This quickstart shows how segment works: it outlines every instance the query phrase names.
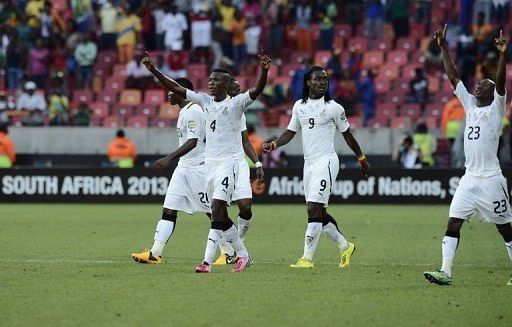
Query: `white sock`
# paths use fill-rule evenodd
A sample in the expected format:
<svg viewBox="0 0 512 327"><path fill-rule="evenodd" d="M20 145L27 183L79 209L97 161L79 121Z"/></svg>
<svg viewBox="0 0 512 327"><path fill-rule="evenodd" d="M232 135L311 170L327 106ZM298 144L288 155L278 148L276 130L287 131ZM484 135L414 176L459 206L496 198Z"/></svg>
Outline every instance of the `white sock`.
<svg viewBox="0 0 512 327"><path fill-rule="evenodd" d="M308 224L305 236L304 252L303 257L308 260L312 260L315 251L319 240L322 229L322 222L310 222Z"/></svg>
<svg viewBox="0 0 512 327"><path fill-rule="evenodd" d="M512 241L508 242L506 242L505 245L507 249L508 254L510 259L512 260Z"/></svg>
<svg viewBox="0 0 512 327"><path fill-rule="evenodd" d="M237 228L233 224L229 229L223 232L225 238L227 242L231 243L231 245L238 255L242 257L248 257L248 253L246 248L245 246L238 235L238 233Z"/></svg>
<svg viewBox="0 0 512 327"><path fill-rule="evenodd" d="M156 229L154 237L154 243L151 249L151 253L154 257L158 257L162 255L163 250L173 232L175 223L171 221L161 219L158 223Z"/></svg>
<svg viewBox="0 0 512 327"><path fill-rule="evenodd" d="M221 230L215 229L210 229L208 236L207 244L206 246L204 258L204 262L205 262L211 265L212 262L214 258L216 251L217 243L221 236Z"/></svg>
<svg viewBox="0 0 512 327"><path fill-rule="evenodd" d="M325 233L328 238L336 244L340 251L343 251L349 248L349 246L348 242L341 233L338 229L333 223L330 222L322 227L322 232Z"/></svg>
<svg viewBox="0 0 512 327"><path fill-rule="evenodd" d="M442 264L441 271L445 272L450 278L452 274L452 266L456 251L459 240L459 238L455 237L448 236L444 236L442 243Z"/></svg>
<svg viewBox="0 0 512 327"><path fill-rule="evenodd" d="M252 222L252 219L247 220L242 218L239 215L238 217L238 233L239 237L242 241L243 243L244 239L244 238Z"/></svg>
<svg viewBox="0 0 512 327"><path fill-rule="evenodd" d="M227 254L228 256L232 256L236 253L235 252L233 248L229 242L228 243L224 236L222 232L221 235L221 236L218 241L219 247L221 251L221 254Z"/></svg>

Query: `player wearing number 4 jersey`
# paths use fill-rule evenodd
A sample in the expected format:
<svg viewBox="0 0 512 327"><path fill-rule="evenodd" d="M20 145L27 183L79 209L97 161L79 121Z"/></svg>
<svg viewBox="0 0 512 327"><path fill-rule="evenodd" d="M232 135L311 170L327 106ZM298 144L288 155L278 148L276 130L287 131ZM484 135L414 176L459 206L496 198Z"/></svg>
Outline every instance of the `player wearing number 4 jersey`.
<svg viewBox="0 0 512 327"><path fill-rule="evenodd" d="M303 98L295 103L293 107L291 120L286 131L276 140L263 145L264 152L268 153L278 147L287 144L301 129L305 163L303 172L304 190L307 204L308 220L303 255L296 264L292 264L291 268L314 268L313 256L322 231L338 246L341 256L339 268L348 268L351 256L355 250L354 244L348 242L338 228L337 221L326 211L331 191L332 185L338 175L339 167L338 157L334 148L334 139L337 131L341 132L346 142L359 159L364 177L368 177L371 171L368 161L363 154L358 143L350 131L348 122L343 107L330 98L327 73L322 67L314 66L304 75L303 90Z"/></svg>
<svg viewBox="0 0 512 327"><path fill-rule="evenodd" d="M242 145L240 127L242 116L248 106L264 89L271 62L269 57L261 53L258 57L260 62L261 72L256 85L248 91L232 98L228 96L227 91L231 78L228 72L217 69L210 74L209 81L209 89L212 96L199 92L195 92L180 85L173 80L165 76L152 65L150 69L159 80L163 84L171 91L201 106L206 111L206 146L205 151L206 191L211 203L212 212L211 217L211 227L209 233L203 262L196 267L196 273L210 273L218 241L222 236L229 242L237 253L239 258L232 271L240 272L245 269L249 261L249 255L245 246L240 239L236 228L228 215L227 206L231 199L239 172L239 150ZM146 65L151 58L147 52L143 61Z"/></svg>
<svg viewBox="0 0 512 327"><path fill-rule="evenodd" d="M506 104L505 73L505 54L508 42L502 37L502 31L496 41L496 47L500 54L495 82L487 78L477 83L474 95L469 94L461 81L458 72L449 55L445 39L446 25L443 30L436 31L434 36L441 49L441 53L445 70L448 77L455 89L455 94L463 106L466 116L466 125L464 133L464 148L466 159L466 171L459 183L451 203L446 233L442 241L442 268L438 271L424 272L424 277L431 282L441 285L452 285L452 265L458 244L463 223L477 213L481 221L494 223L504 239L510 260L512 257L512 216L507 185L501 171L497 155L499 137Z"/></svg>
<svg viewBox="0 0 512 327"><path fill-rule="evenodd" d="M204 184L204 180L205 124L205 113L201 107L179 96L175 93L169 92L169 102L180 107L177 125L179 149L165 157L158 160L154 165L154 171L168 170L172 161L179 158L178 166L173 172L164 201L162 217L158 223L156 229L153 246L150 251L145 251L141 253L132 253L132 258L136 261L142 263L160 263L163 250L174 230L178 211L189 213L202 212L209 214L211 212ZM181 78L176 81L181 86L193 89L192 83L187 79ZM147 61L146 65L152 65Z"/></svg>

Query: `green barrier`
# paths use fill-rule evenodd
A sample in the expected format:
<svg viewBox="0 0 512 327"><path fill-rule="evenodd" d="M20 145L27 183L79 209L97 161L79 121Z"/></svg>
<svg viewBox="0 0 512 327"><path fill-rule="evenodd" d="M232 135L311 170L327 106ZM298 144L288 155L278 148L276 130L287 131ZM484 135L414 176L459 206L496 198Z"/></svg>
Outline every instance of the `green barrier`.
<svg viewBox="0 0 512 327"><path fill-rule="evenodd" d="M5 155L0 155L0 168L10 168L12 167L12 163L9 157Z"/></svg>

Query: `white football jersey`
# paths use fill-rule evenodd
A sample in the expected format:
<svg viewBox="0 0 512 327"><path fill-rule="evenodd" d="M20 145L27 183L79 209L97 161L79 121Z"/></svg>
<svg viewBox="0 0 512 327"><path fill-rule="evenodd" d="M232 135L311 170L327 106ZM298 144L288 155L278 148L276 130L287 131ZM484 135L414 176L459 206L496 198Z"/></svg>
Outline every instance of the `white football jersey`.
<svg viewBox="0 0 512 327"><path fill-rule="evenodd" d="M489 106L481 107L476 106L477 101L475 97L468 92L462 82L458 82L454 93L460 101L464 109L466 116L466 124L464 134L464 149L466 160L465 165L467 173L474 176L491 176L501 172L499 161L497 156L499 137L502 127L502 123L505 111L506 100L506 96L501 96L494 90L494 100Z"/></svg>
<svg viewBox="0 0 512 327"><path fill-rule="evenodd" d="M198 139L196 147L179 159L178 166L192 166L204 163L205 149L205 123L206 115L203 109L198 104L190 103L180 110L177 123L178 141L179 146L182 146L188 139Z"/></svg>
<svg viewBox="0 0 512 327"><path fill-rule="evenodd" d="M241 130L242 114L253 101L250 97L249 92L242 93L232 98L228 96L224 101L216 102L213 97L205 93L187 90L187 99L196 103L202 107L206 112L206 141L205 159L207 163L215 163L227 160L239 158L240 150L242 145Z"/></svg>
<svg viewBox="0 0 512 327"><path fill-rule="evenodd" d="M296 133L300 129L302 129L302 137L304 157L306 162L331 155L335 153L334 144L334 139L336 131L344 132L348 130L350 126L345 114L344 108L333 100L326 103L323 97L319 99L308 99L306 103L302 103L302 100L296 101L293 107L291 119L287 129Z"/></svg>
<svg viewBox="0 0 512 327"><path fill-rule="evenodd" d="M246 118L245 114L243 114L242 117L240 125L240 134L245 131L247 131ZM239 155L241 157L245 157L245 151L242 143L241 143ZM243 140L242 141L243 143Z"/></svg>

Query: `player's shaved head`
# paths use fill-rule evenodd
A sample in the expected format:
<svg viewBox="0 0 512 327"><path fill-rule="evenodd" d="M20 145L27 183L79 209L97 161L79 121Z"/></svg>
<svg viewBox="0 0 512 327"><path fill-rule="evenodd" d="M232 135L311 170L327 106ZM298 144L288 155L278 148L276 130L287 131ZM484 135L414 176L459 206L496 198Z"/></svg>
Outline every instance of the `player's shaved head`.
<svg viewBox="0 0 512 327"><path fill-rule="evenodd" d="M232 79L231 75L227 70L221 69L214 69L209 77L208 83L210 94L215 97L221 99L225 97L228 92L229 85Z"/></svg>

